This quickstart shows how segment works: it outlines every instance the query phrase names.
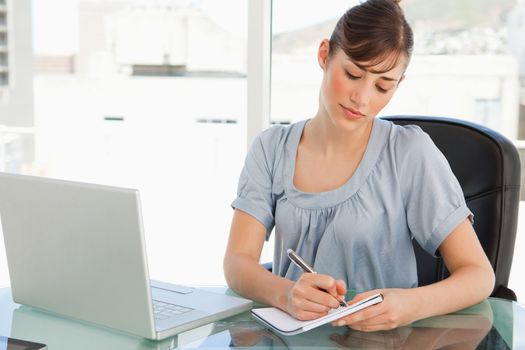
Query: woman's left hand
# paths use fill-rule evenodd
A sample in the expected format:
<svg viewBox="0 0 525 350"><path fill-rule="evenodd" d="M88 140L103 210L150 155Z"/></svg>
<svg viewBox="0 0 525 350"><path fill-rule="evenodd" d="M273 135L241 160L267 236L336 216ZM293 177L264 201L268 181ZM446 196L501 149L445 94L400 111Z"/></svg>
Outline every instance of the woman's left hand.
<svg viewBox="0 0 525 350"><path fill-rule="evenodd" d="M356 330L368 332L383 330L387 330L403 326L411 323L418 319L417 314L417 307L413 289L384 289L380 290L374 290L359 294L346 303L351 304L377 293L381 293L384 299L381 303L371 306L333 322L332 325L337 326L348 326Z"/></svg>

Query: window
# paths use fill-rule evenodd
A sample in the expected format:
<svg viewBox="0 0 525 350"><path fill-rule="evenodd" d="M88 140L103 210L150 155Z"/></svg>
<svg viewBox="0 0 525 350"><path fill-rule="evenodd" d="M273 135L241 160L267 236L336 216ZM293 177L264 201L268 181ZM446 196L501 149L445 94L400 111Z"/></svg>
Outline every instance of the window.
<svg viewBox="0 0 525 350"><path fill-rule="evenodd" d="M459 3L451 1L429 4L423 1L401 2L416 37L414 54L405 79L390 104L382 111L381 115L403 114L444 115L465 119L483 124L490 122L490 126L512 139L517 139L519 94L519 62L523 62L523 43L515 38L521 34L519 24L525 16L523 5L510 0L502 1L488 0L483 2L467 1ZM272 81L271 116L273 122L290 122L313 117L317 111L319 87L322 75L316 57L318 46L322 39L329 37L339 17L352 3L337 1L306 4L291 0L274 0L273 5ZM491 109L491 119L478 113L480 100L499 100L500 107ZM520 51L521 56L514 53Z"/></svg>
<svg viewBox="0 0 525 350"><path fill-rule="evenodd" d="M34 89L34 126L35 134L34 159L22 163L16 172L140 189L151 278L180 283L207 284L224 284L222 261L233 213L230 204L235 197L238 179L246 151L245 133L246 103L246 0L158 1L39 0L31 2L33 7L20 10L33 15L34 73L31 78ZM10 151L10 159L19 159L24 150L19 147ZM22 53L14 57L16 61L33 58ZM56 8L61 8L61 21L56 20ZM0 43L7 40L0 36Z"/></svg>
<svg viewBox="0 0 525 350"><path fill-rule="evenodd" d="M479 98L475 100L475 115L479 116L480 120L483 120L482 124L487 126L490 128L495 129L499 127L500 121L498 117L501 113L501 99L485 99Z"/></svg>
<svg viewBox="0 0 525 350"><path fill-rule="evenodd" d="M6 88L9 82L8 57L7 34L7 8L4 0L3 2L0 2L0 103L2 100L2 88Z"/></svg>
<svg viewBox="0 0 525 350"><path fill-rule="evenodd" d="M396 115L401 114L450 116L471 121L491 127L513 140L524 137L525 123L525 93L525 47L523 39L525 32L525 4L512 0L499 1L493 0L456 2L450 1L431 3L420 0L400 2L413 29L415 38L414 53L403 82L391 101L379 115ZM293 0L274 0L273 5L273 22L271 100L271 118L273 123L288 123L312 117L317 113L319 88L322 76L316 57L318 46L322 39L329 37L339 17L347 8L356 4L339 1L303 3Z"/></svg>
<svg viewBox="0 0 525 350"><path fill-rule="evenodd" d="M338 17L350 6L357 3L357 1L345 1L335 0L319 2L303 2L296 0L274 0L273 4L272 31L273 29L272 44L271 108L271 123L289 123L304 119L313 117L317 111L319 87L322 76L317 60L317 50L321 40L329 37Z"/></svg>

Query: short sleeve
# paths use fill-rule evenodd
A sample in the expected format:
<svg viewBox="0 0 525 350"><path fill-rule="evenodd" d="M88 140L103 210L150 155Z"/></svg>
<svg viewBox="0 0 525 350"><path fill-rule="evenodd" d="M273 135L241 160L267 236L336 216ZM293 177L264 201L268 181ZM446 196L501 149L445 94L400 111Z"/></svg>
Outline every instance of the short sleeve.
<svg viewBox="0 0 525 350"><path fill-rule="evenodd" d="M252 144L245 159L245 163L240 176L238 186L237 197L232 203L232 208L241 210L251 215L263 224L266 228L268 237L274 226L275 201L272 191L272 185L274 176L275 150L278 139L277 127L275 126L259 134Z"/></svg>
<svg viewBox="0 0 525 350"><path fill-rule="evenodd" d="M451 169L447 160L428 135L422 131L418 126L410 126L400 127L396 143L397 166L400 185L406 210L407 222L412 235L427 252L434 255L441 244L448 235L456 227L468 217L472 222L473 215L466 205L463 192L457 179Z"/></svg>

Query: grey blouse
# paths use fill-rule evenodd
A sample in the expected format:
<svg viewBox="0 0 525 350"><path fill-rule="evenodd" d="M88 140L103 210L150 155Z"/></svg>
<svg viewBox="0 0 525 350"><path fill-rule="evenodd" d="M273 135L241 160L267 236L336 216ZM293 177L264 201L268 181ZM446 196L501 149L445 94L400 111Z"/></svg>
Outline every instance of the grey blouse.
<svg viewBox="0 0 525 350"><path fill-rule="evenodd" d="M319 272L345 281L350 289L362 291L378 288L409 288L418 286L416 264L411 239L415 239L427 252L434 254L447 235L467 217L472 218L472 214L466 205L461 188L447 161L426 133L415 125L401 126L375 118L367 147L359 165L350 179L340 187L326 192L314 193L303 192L294 187L293 178L297 148L306 120L287 126L274 126L261 133L253 143L247 155L238 186L238 195L231 206L253 216L266 227L268 239L275 225L274 273L296 281L303 272L287 259L286 250L292 248Z"/></svg>

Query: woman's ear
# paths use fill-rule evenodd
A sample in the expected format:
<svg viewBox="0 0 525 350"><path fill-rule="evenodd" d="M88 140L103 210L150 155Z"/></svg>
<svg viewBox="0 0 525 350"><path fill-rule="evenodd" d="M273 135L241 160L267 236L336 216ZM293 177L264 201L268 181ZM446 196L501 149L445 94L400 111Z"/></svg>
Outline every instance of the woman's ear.
<svg viewBox="0 0 525 350"><path fill-rule="evenodd" d="M329 53L330 43L328 39L324 39L320 44L318 51L318 62L320 66L324 71L326 67L327 66Z"/></svg>

